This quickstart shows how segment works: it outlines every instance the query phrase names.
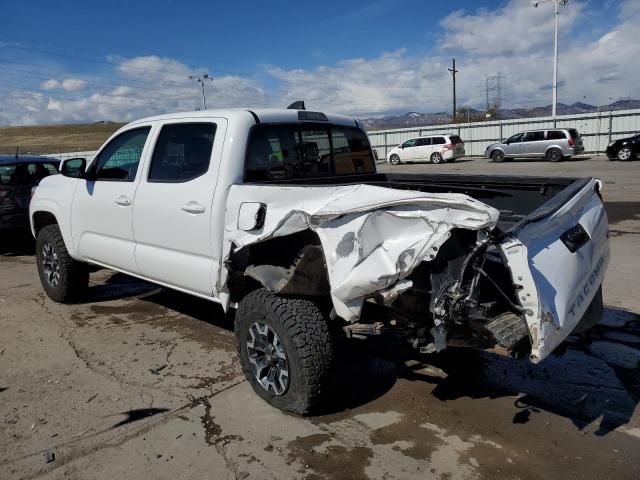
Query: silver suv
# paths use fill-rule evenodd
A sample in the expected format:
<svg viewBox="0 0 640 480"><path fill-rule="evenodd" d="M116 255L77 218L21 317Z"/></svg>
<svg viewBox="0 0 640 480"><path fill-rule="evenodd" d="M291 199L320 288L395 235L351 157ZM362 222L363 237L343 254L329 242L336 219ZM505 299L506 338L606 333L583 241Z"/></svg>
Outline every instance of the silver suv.
<svg viewBox="0 0 640 480"><path fill-rule="evenodd" d="M514 158L545 158L550 161L556 162L584 152L584 147L580 134L576 129L570 128L568 129L550 129L532 130L515 134L503 142L489 145L485 152L485 157L490 158L495 162L501 162L505 159Z"/></svg>

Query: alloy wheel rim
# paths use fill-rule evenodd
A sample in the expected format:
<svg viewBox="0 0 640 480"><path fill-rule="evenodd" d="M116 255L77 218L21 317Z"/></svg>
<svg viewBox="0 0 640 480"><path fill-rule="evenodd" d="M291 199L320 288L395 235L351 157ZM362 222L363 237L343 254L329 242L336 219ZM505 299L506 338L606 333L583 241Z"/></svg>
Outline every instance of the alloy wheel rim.
<svg viewBox="0 0 640 480"><path fill-rule="evenodd" d="M283 344L276 332L267 324L260 322L254 322L249 328L247 336L247 349L249 361L254 376L261 386L270 393L277 396L283 395L287 391L289 384L289 368L287 355Z"/></svg>
<svg viewBox="0 0 640 480"><path fill-rule="evenodd" d="M621 149L618 155L621 160L627 160L630 158L631 154L630 150L626 148L622 149Z"/></svg>
<svg viewBox="0 0 640 480"><path fill-rule="evenodd" d="M50 242L46 242L43 246L42 251L42 265L44 274L47 281L52 287L57 287L60 280L60 268L58 255L52 244Z"/></svg>
<svg viewBox="0 0 640 480"><path fill-rule="evenodd" d="M552 161L556 161L560 159L561 156L559 152L558 151L554 151L552 152L551 153L551 159Z"/></svg>
<svg viewBox="0 0 640 480"><path fill-rule="evenodd" d="M435 154L433 157L433 163L437 164L441 163L442 159L442 156L439 154Z"/></svg>

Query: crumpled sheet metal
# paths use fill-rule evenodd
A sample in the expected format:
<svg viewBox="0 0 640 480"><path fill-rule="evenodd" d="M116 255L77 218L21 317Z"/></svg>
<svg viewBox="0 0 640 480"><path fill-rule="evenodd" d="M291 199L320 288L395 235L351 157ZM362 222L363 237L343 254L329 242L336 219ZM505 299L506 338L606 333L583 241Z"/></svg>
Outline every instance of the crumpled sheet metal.
<svg viewBox="0 0 640 480"><path fill-rule="evenodd" d="M219 294L225 295L227 272L224 266L231 253L232 244L237 249L272 238L310 229L318 234L324 251L333 303L336 314L349 322L358 321L364 300L374 294L392 291L397 283L408 275L422 262L435 258L440 247L450 236L453 228L475 230L495 228L500 213L495 209L464 194L441 194L395 189L360 184L340 186L233 185L230 190L225 221L225 237ZM241 203L259 202L267 205L263 227L253 231L243 231L237 228Z"/></svg>

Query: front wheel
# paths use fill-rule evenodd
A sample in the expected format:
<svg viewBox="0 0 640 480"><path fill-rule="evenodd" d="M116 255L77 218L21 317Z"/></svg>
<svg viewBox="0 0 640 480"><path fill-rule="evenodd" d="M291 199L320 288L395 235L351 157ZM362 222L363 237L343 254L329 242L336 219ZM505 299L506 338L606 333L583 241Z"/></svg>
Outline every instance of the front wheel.
<svg viewBox="0 0 640 480"><path fill-rule="evenodd" d="M431 163L436 164L444 163L443 162L444 160L442 156L439 152L435 152L431 155L430 159Z"/></svg>
<svg viewBox="0 0 640 480"><path fill-rule="evenodd" d="M397 154L393 154L390 158L390 163L393 165L399 165L400 163L400 158Z"/></svg>
<svg viewBox="0 0 640 480"><path fill-rule="evenodd" d="M308 299L281 297L262 288L245 296L240 303L236 314L235 325L236 344L244 374L254 390L259 396L275 407L302 415L311 414L319 405L326 392L333 350L326 316L316 303Z"/></svg>
<svg viewBox="0 0 640 480"><path fill-rule="evenodd" d="M500 163L504 161L505 157L504 152L503 152L499 150L496 150L491 153L491 158L494 163Z"/></svg>
<svg viewBox="0 0 640 480"><path fill-rule="evenodd" d="M630 148L626 147L624 147L617 151L617 159L621 161L626 161L630 160L632 156L632 152Z"/></svg>
<svg viewBox="0 0 640 480"><path fill-rule="evenodd" d="M71 258L67 250L58 225L52 224L44 227L39 231L36 242L36 259L39 276L45 293L53 300L60 303L69 303L80 299L85 293L88 287L89 279L88 266Z"/></svg>

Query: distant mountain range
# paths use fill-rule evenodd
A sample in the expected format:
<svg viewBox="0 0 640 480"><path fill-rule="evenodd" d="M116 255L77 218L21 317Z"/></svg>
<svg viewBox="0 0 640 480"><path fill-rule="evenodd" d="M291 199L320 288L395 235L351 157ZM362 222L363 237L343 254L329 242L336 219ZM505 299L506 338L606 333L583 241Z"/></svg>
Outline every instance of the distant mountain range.
<svg viewBox="0 0 640 480"><path fill-rule="evenodd" d="M372 130L444 124L451 122L451 112L427 113L409 112L400 116L394 116L376 117L361 119L368 129ZM598 107L580 102L569 105L558 102L557 109L557 115L567 115L597 112L599 110L603 112L632 109L640 109L640 100L628 99L617 101L611 104ZM512 119L536 117L551 116L553 108L549 105L544 107L505 109L500 110L500 119ZM484 112L470 108L468 114L471 119L475 118L484 117ZM467 109L463 108L459 110L459 116L465 121Z"/></svg>

